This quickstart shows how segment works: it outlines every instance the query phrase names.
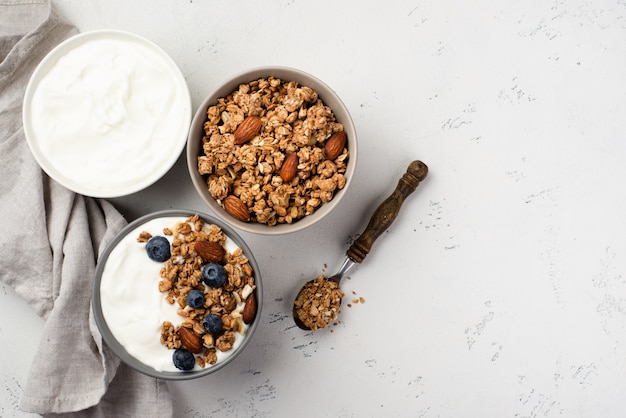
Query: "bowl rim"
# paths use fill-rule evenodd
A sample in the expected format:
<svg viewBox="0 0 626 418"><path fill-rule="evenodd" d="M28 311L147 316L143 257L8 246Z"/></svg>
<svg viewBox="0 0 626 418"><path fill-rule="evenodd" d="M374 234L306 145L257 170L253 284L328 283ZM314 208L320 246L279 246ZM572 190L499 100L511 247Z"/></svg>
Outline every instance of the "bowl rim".
<svg viewBox="0 0 626 418"><path fill-rule="evenodd" d="M178 65L166 51L154 42L145 37L129 31L114 29L99 29L79 33L64 40L49 51L39 63L29 78L25 91L22 107L22 123L27 144L32 154L39 165L46 174L65 187L77 193L98 198L112 198L124 196L143 190L156 182L161 178L174 166L187 143L188 131L193 109L188 85ZM112 39L136 43L153 51L166 63L168 70L172 76L177 88L183 96L184 110L184 119L181 124L181 130L167 151L169 155L159 169L152 172L142 180L132 185L103 190L86 185L75 179L69 178L58 170L39 147L39 139L32 128L32 118L31 105L33 97L42 79L63 55L81 45L100 39Z"/></svg>
<svg viewBox="0 0 626 418"><path fill-rule="evenodd" d="M219 83L204 99L196 111L190 125L186 150L187 166L194 187L199 196L215 215L230 225L243 231L256 234L272 236L298 232L320 221L328 215L334 207L338 205L347 193L355 175L357 167L358 144L356 129L350 112L345 104L336 92L325 82L305 71L290 66L259 66L242 71L232 75ZM232 218L208 193L205 176L200 175L197 170L197 158L200 154L201 145L198 141L201 137L196 129L200 129L207 118L206 112L209 106L215 103L219 97L223 97L235 91L239 84L260 78L272 76L287 81L295 81L302 85L308 86L312 84L321 86L325 91L320 92L319 87L315 89L322 101L333 110L336 116L338 110L345 115L345 120L340 120L348 134L348 140L350 156L346 171L346 183L343 189L336 192L331 201L321 206L311 215L306 216L291 224L278 224L270 227L264 224L238 221Z"/></svg>
<svg viewBox="0 0 626 418"><path fill-rule="evenodd" d="M198 378L214 373L229 364L246 348L259 325L260 321L263 303L263 286L259 267L250 248L241 236L231 227L215 217L201 212L184 209L171 209L153 212L140 217L126 225L108 244L98 260L95 271L92 292L92 311L96 324L105 343L122 362L139 372L152 377L168 380L186 380ZM101 277L107 260L111 252L122 239L139 226L153 219L164 217L189 217L195 215L197 214L207 223L212 223L222 228L223 232L239 246L243 251L253 269L256 286L255 290L257 301L257 312L255 318L246 331L245 337L235 352L222 361L198 371L159 371L143 363L135 357L129 354L123 346L117 340L109 328L102 312L100 292Z"/></svg>

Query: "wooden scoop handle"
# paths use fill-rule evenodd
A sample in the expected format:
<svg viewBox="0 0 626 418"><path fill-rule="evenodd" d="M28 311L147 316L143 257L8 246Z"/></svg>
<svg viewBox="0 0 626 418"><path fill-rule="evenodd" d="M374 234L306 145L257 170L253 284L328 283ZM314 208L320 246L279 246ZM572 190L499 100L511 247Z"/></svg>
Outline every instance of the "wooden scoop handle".
<svg viewBox="0 0 626 418"><path fill-rule="evenodd" d="M380 204L373 214L364 232L356 239L347 252L347 257L360 264L369 252L374 242L381 234L389 228L396 218L403 202L410 194L414 192L419 184L428 175L428 168L422 161L414 161L408 166L407 170L401 178L392 194Z"/></svg>

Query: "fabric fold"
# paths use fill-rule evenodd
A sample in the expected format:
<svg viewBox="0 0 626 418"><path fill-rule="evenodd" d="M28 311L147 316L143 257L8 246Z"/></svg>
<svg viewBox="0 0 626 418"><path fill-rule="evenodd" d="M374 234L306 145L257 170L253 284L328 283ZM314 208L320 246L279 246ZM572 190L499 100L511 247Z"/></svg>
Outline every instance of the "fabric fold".
<svg viewBox="0 0 626 418"><path fill-rule="evenodd" d="M122 364L104 343L93 318L91 300L94 273L98 258L109 241L126 225L126 221L109 202L76 194L50 179L38 166L27 145L21 122L23 96L30 76L43 57L58 43L77 33L76 29L59 18L49 1L25 0L0 1L0 195L0 216L3 232L0 236L0 248L6 256L0 275L0 280L12 287L45 321L43 334L32 363L20 405L21 410L49 416L107 417L114 416L172 416L172 404L166 382L144 375Z"/></svg>

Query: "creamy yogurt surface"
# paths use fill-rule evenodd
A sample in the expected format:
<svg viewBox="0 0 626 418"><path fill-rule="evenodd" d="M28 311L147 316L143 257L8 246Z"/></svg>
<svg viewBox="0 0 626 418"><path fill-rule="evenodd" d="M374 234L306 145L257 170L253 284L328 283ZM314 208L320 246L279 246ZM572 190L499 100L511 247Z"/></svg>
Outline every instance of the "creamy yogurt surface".
<svg viewBox="0 0 626 418"><path fill-rule="evenodd" d="M35 146L34 154L42 166L51 176L75 191L85 194L105 197L126 194L148 185L155 180L155 173L162 175L170 168L184 146L191 112L189 94L184 80L175 65L164 52L146 41L124 33L116 33L112 36L94 34L74 46L59 50L36 81L32 94L25 128Z"/></svg>
<svg viewBox="0 0 626 418"><path fill-rule="evenodd" d="M178 305L166 303L165 294L159 291L160 271L164 264L149 259L145 250L145 243L138 243L137 238L142 231L149 231L153 236L161 235L164 228L172 228L176 223L186 221L180 217L164 217L150 220L140 225L123 237L108 256L101 276L100 293L102 314L112 334L128 353L142 362L158 371L172 371L181 372L174 365L172 359L173 352L160 343L161 328L164 321L168 321L177 327L184 319L177 314ZM244 335L235 332L236 341L232 349L226 352L217 351L218 364L235 352L244 339ZM228 237L225 250L232 252L239 247ZM194 370L203 370L196 364ZM172 236L164 236L171 242ZM207 364L205 368L212 366Z"/></svg>

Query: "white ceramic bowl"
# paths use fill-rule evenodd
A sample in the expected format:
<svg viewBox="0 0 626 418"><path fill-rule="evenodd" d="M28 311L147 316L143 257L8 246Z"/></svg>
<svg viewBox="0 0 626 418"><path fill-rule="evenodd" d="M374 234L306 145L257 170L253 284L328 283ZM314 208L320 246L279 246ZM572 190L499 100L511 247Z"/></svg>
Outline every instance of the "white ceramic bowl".
<svg viewBox="0 0 626 418"><path fill-rule="evenodd" d="M250 249L236 231L217 218L201 213L185 210L167 210L148 214L130 223L111 241L99 259L96 269L93 291L92 305L95 321L107 346L125 363L136 370L150 376L170 380L185 380L205 376L221 369L234 360L247 346L259 325L263 302L263 287L259 267ZM152 222L160 222L172 218L183 220L197 214L204 220L205 225L214 224L220 227L233 244L242 250L252 268L255 285L254 293L257 303L256 315L235 347L215 364L189 371L167 370L173 366L172 360L173 350L169 350L160 344L160 328L163 320L182 321L182 317L177 317L177 304L170 305L165 302L166 293L159 292L158 285L160 279L159 272L164 264L150 260L146 254L145 245L137 242L136 238L140 232L155 226ZM139 358L148 346L150 360ZM122 281L112 287L106 288L107 284L116 283L117 278ZM107 262L112 262L112 270L106 270ZM137 302L137 306L125 300L129 298ZM143 330L151 330L146 334ZM134 308L141 309L138 313Z"/></svg>
<svg viewBox="0 0 626 418"><path fill-rule="evenodd" d="M262 67L245 71L230 78L219 85L214 91L209 94L199 107L191 123L187 148L187 159L189 171L193 184L201 198L220 219L232 226L247 232L268 235L277 235L299 231L316 223L338 207L342 199L346 194L354 176L357 163L357 137L355 128L348 109L333 89L317 78L301 70L285 67ZM286 82L294 81L303 86L310 87L318 93L319 97L333 112L337 121L342 124L347 135L346 147L350 151L345 174L346 182L344 188L336 191L331 201L323 204L314 212L299 219L292 223L280 223L273 226L255 222L242 222L235 219L227 213L221 205L216 201L208 190L207 177L198 173L198 156L203 155L202 139L205 135L203 127L207 119L207 109L217 103L218 99L227 96L238 88L240 84L271 76Z"/></svg>
<svg viewBox="0 0 626 418"><path fill-rule="evenodd" d="M128 32L108 30L81 33L68 39L57 46L42 60L32 75L26 90L23 106L23 125L28 144L37 162L50 177L71 190L84 195L107 198L126 195L142 190L162 177L175 163L186 143L191 113L191 100L185 80L175 63L163 50L149 40Z"/></svg>

